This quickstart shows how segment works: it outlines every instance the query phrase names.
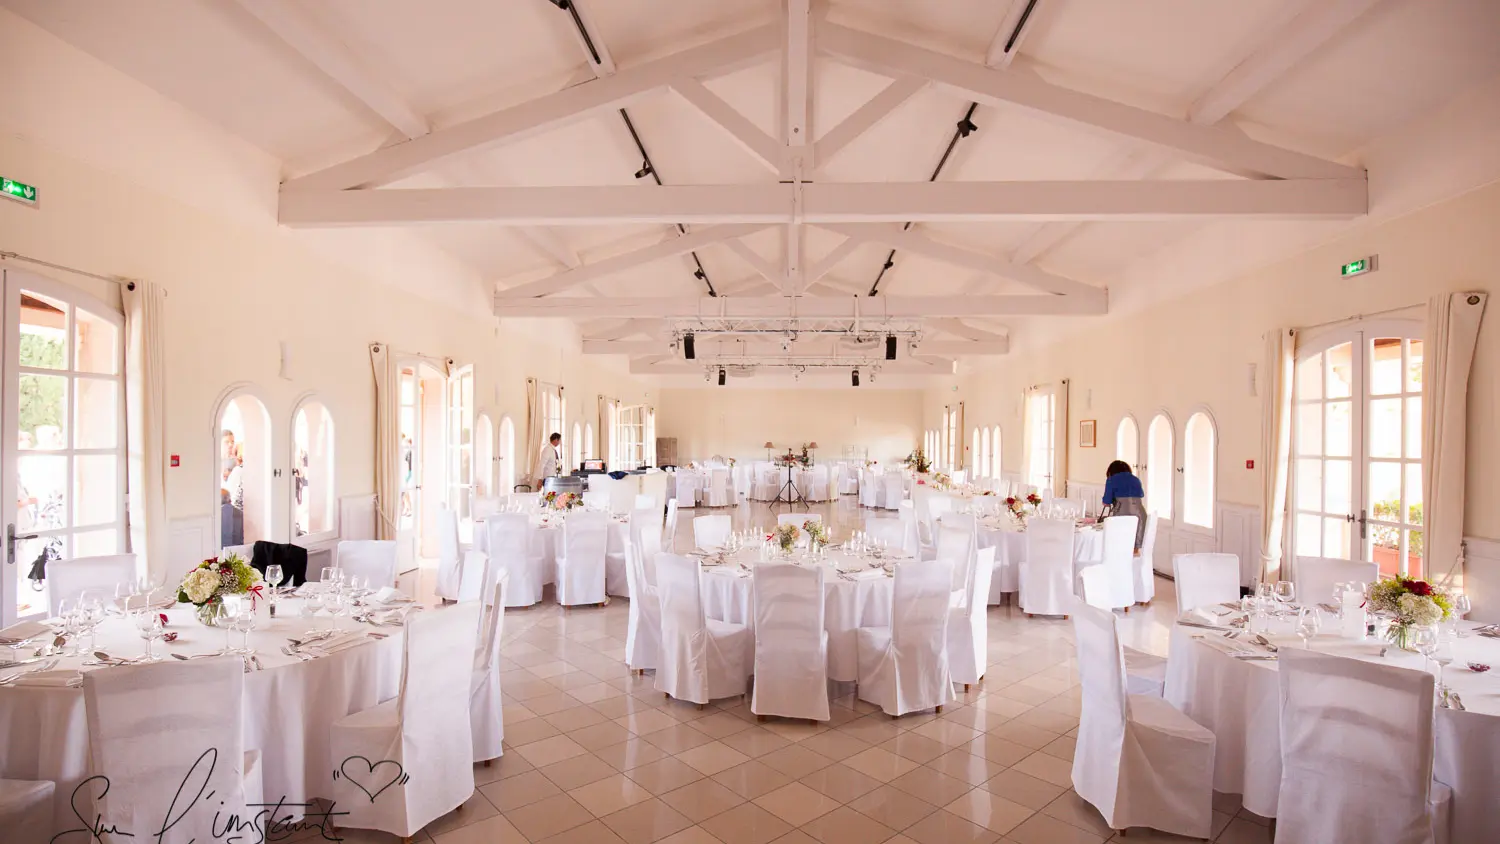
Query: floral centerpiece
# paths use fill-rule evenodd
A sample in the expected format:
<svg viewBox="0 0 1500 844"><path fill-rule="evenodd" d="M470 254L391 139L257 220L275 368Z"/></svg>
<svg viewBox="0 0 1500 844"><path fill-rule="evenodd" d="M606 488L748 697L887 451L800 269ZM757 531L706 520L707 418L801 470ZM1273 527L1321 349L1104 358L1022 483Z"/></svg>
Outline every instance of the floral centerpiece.
<svg viewBox="0 0 1500 844"><path fill-rule="evenodd" d="M809 519L803 523L802 530L806 532L809 538L810 547L814 549L820 546L828 546L830 538L830 530L822 521Z"/></svg>
<svg viewBox="0 0 1500 844"><path fill-rule="evenodd" d="M1416 628L1436 624L1448 618L1452 610L1452 601L1447 593L1425 581L1408 578L1403 574L1391 579L1380 580L1370 585L1368 601L1373 610L1391 615L1393 620L1386 637L1397 647L1410 650L1413 643L1413 633Z"/></svg>
<svg viewBox="0 0 1500 844"><path fill-rule="evenodd" d="M231 553L221 559L213 558L205 560L185 575L178 589L177 602L195 604L197 618L203 624L212 625L223 612L223 596L249 594L254 599L262 595L264 586L261 574L239 555Z"/></svg>
<svg viewBox="0 0 1500 844"><path fill-rule="evenodd" d="M930 471L931 465L923 449L919 447L915 449L903 460L903 464L920 474L924 474Z"/></svg>
<svg viewBox="0 0 1500 844"><path fill-rule="evenodd" d="M768 540L774 542L783 552L790 553L795 547L802 533L796 525L788 523L779 525L772 534L768 535Z"/></svg>
<svg viewBox="0 0 1500 844"><path fill-rule="evenodd" d="M545 508L560 511L567 511L582 505L582 498L577 493L549 491L543 494L543 503Z"/></svg>
<svg viewBox="0 0 1500 844"><path fill-rule="evenodd" d="M1010 496L1005 499L1006 508L1015 519L1024 527L1028 517L1032 515L1042 502L1041 496L1034 492L1022 497Z"/></svg>
<svg viewBox="0 0 1500 844"><path fill-rule="evenodd" d="M932 484L939 489L946 490L952 487L952 480L950 476L944 473L939 472L932 475Z"/></svg>

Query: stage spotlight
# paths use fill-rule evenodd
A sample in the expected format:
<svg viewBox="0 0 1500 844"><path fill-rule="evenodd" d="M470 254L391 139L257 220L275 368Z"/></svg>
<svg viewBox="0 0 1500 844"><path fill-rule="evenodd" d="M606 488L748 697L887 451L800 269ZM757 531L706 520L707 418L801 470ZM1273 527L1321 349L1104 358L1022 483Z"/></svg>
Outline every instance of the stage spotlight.
<svg viewBox="0 0 1500 844"><path fill-rule="evenodd" d="M718 369L718 386L726 386L726 370L722 368Z"/></svg>
<svg viewBox="0 0 1500 844"><path fill-rule="evenodd" d="M895 360L897 355L897 340L896 335L892 334L886 336L885 347L885 359L889 361Z"/></svg>
<svg viewBox="0 0 1500 844"><path fill-rule="evenodd" d="M642 167L633 175L637 179L643 179L653 174L654 169L649 161L643 161Z"/></svg>
<svg viewBox="0 0 1500 844"><path fill-rule="evenodd" d="M859 371L855 368L851 373L852 386L856 387L860 386L860 380Z"/></svg>
<svg viewBox="0 0 1500 844"><path fill-rule="evenodd" d="M682 339L682 346L685 359L690 360L695 359L695 341L693 333L686 333Z"/></svg>

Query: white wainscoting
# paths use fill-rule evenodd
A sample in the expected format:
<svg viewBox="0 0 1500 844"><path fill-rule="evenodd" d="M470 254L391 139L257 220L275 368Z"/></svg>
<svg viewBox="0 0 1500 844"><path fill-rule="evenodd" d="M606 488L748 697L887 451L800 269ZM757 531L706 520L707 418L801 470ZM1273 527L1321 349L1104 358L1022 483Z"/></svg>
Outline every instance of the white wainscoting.
<svg viewBox="0 0 1500 844"><path fill-rule="evenodd" d="M214 521L210 515L169 520L168 561L165 583L169 585L180 583L183 576L203 560L216 556L219 552L218 539L214 534Z"/></svg>
<svg viewBox="0 0 1500 844"><path fill-rule="evenodd" d="M339 525L339 535L341 539L355 540L376 539L376 517L375 496L371 494L340 497L339 503L340 520Z"/></svg>
<svg viewBox="0 0 1500 844"><path fill-rule="evenodd" d="M1468 619L1490 623L1500 622L1500 541L1475 537L1465 539L1467 546L1467 559L1465 567L1463 589L1470 597L1473 607ZM1431 577L1441 578L1446 572L1432 572Z"/></svg>

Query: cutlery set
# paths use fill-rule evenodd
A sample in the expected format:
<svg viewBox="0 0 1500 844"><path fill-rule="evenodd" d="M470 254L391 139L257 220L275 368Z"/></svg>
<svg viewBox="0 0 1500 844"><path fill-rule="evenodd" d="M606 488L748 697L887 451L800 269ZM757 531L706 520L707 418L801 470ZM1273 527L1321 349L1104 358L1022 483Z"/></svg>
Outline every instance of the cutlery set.
<svg viewBox="0 0 1500 844"><path fill-rule="evenodd" d="M9 685L28 674L39 671L48 671L53 669L59 661L54 658L40 662L33 668L30 667L17 670L0 677L0 686L4 686Z"/></svg>

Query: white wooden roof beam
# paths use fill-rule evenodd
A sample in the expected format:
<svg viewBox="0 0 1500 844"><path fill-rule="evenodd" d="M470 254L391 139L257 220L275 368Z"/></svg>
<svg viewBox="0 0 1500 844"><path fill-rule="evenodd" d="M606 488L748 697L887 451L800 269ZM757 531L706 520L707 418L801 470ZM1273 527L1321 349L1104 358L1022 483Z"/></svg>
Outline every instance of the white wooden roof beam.
<svg viewBox="0 0 1500 844"><path fill-rule="evenodd" d="M637 334L651 334L660 330L663 324L660 320L635 318L621 321L616 325L587 334L584 341L604 341L619 340Z"/></svg>
<svg viewBox="0 0 1500 844"><path fill-rule="evenodd" d="M360 102L411 140L426 135L431 130L428 121L338 39L326 31L298 6L283 0L234 0L237 4L262 23L290 47Z"/></svg>
<svg viewBox="0 0 1500 844"><path fill-rule="evenodd" d="M1028 0L1012 0L1011 5L995 34L987 50L985 64L990 67L1000 69L1008 67L1019 53L1023 43L1034 28L1043 5L1048 5L1045 0L1036 0L1035 4ZM1016 31L1017 26L1021 27L1014 43L1010 43L1010 35Z"/></svg>
<svg viewBox="0 0 1500 844"><path fill-rule="evenodd" d="M926 320L923 324L927 327L945 332L964 339L974 341L985 341L1008 340L1008 335L970 326L955 318L939 318Z"/></svg>
<svg viewBox="0 0 1500 844"><path fill-rule="evenodd" d="M1365 177L1362 170L1256 141L1231 127L1203 126L1049 83L1035 74L996 70L903 42L824 22L817 33L818 48L858 66L871 68L881 73L922 76L986 104L1014 104L1036 112L1152 144L1197 161L1238 174L1293 179L1345 179Z"/></svg>
<svg viewBox="0 0 1500 844"><path fill-rule="evenodd" d="M597 79L614 74L617 69L611 53L600 35L599 30L588 10L588 4L575 0L570 0L571 7L576 11L584 29L588 34L588 42L575 26L567 27L576 40L588 66ZM593 53L589 48L589 41L593 44ZM562 10L564 14L569 14L566 10Z"/></svg>
<svg viewBox="0 0 1500 844"><path fill-rule="evenodd" d="M805 279L808 284L816 283L863 244L865 240L854 238L846 238L821 259L806 270Z"/></svg>
<svg viewBox="0 0 1500 844"><path fill-rule="evenodd" d="M579 266L548 277L502 290L498 295L508 299L550 295L613 274L656 261L684 254L708 244L753 233L765 226L752 224L738 224L697 229L687 234L669 238L656 244Z"/></svg>
<svg viewBox="0 0 1500 844"><path fill-rule="evenodd" d="M828 162L852 142L873 128L928 85L928 80L910 76L903 76L894 80L871 99L816 141L814 153L819 167L826 167Z"/></svg>
<svg viewBox="0 0 1500 844"><path fill-rule="evenodd" d="M799 159L804 171L809 172L815 163L812 159L815 151L812 130L812 74L814 25L810 0L787 0L786 39L786 85L785 100L787 110L785 124L786 144L793 159Z"/></svg>
<svg viewBox="0 0 1500 844"><path fill-rule="evenodd" d="M302 191L281 194L280 222L289 226L320 227L475 221L492 221L510 225L706 224L881 223L912 221L969 222L1033 220L1159 220L1192 217L1214 218L1347 219L1368 213L1368 187L1363 179L1264 180L1064 181L755 184L674 186L499 187Z"/></svg>
<svg viewBox="0 0 1500 844"><path fill-rule="evenodd" d="M768 25L637 66L462 123L440 129L418 138L383 148L337 165L289 181L283 185L283 194L306 190L337 190L384 185L408 175L424 171L445 158L489 146L533 136L585 118L603 109L617 108L653 93L680 77L701 77L738 68L778 48L777 26Z"/></svg>
<svg viewBox="0 0 1500 844"><path fill-rule="evenodd" d="M632 359L629 366L631 375L702 375L712 367L755 366L764 367L773 371L788 369L789 365L796 365L799 359L782 356L725 355L714 358L691 361L659 357ZM813 359L819 363L809 367L806 374L844 375L843 368L859 368L871 372L877 370L884 375L910 374L917 375L950 374L955 366L953 361L935 357L893 361L877 361L872 363L866 359L852 360L831 365L832 356L819 356Z"/></svg>
<svg viewBox="0 0 1500 844"><path fill-rule="evenodd" d="M1104 314L1108 302L1052 295L867 297L853 296L663 297L558 297L514 298L498 295L494 304L497 317L575 318L630 317L679 318L872 318L972 317L1018 315L1055 315Z"/></svg>
<svg viewBox="0 0 1500 844"><path fill-rule="evenodd" d="M671 82L671 88L721 128L743 149L774 173L779 174L783 171L787 150L773 138L758 127L749 119L695 79L680 78Z"/></svg>
<svg viewBox="0 0 1500 844"><path fill-rule="evenodd" d="M1003 337L998 340L982 341L965 341L923 340L918 343L918 351L925 356L992 355L1008 354L1009 342ZM624 354L638 357L670 352L668 341L664 339L611 341L585 339L582 344L582 352L589 355L608 354ZM744 348L749 355L769 355L780 350L780 341L744 335L714 335L698 333L699 343L710 337L732 337L744 341ZM829 343L838 339L836 335L800 335L799 340L807 344ZM902 354L904 360L908 355Z"/></svg>
<svg viewBox="0 0 1500 844"><path fill-rule="evenodd" d="M775 266L753 250L741 240L736 238L723 241L724 245L752 267L761 276L766 280L779 287L784 286L786 280L785 273L778 270Z"/></svg>

